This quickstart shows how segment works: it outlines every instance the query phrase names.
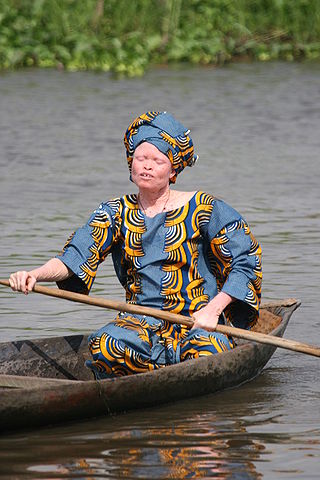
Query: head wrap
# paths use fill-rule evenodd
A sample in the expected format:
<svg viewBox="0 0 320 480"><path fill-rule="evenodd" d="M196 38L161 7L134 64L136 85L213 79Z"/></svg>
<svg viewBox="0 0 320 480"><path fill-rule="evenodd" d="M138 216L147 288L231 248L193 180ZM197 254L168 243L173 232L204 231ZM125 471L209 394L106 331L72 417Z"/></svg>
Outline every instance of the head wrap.
<svg viewBox="0 0 320 480"><path fill-rule="evenodd" d="M187 129L171 115L166 112L147 112L139 116L129 125L124 137L124 141L129 169L131 175L132 162L135 149L143 142L147 142L152 144L168 157L173 167L175 173L174 177L170 179L170 183L175 183L177 175L187 166L193 166L199 156L194 156L194 151L192 139L189 136L190 131Z"/></svg>

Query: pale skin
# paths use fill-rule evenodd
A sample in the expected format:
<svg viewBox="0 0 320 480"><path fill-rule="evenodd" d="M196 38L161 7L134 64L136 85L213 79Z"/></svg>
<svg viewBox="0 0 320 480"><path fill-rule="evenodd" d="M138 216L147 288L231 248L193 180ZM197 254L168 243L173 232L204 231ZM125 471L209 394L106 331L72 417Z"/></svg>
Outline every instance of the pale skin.
<svg viewBox="0 0 320 480"><path fill-rule="evenodd" d="M152 217L164 211L170 211L180 207L187 203L196 192L178 191L170 189L170 180L174 175L171 163L167 156L158 150L154 145L144 142L137 147L135 151L132 166L131 178L138 188L138 196L139 206L146 216ZM9 280L11 288L15 291L20 291L26 294L32 291L36 282L63 281L73 274L65 265L62 261L56 258L52 258L42 266L30 271L19 271L11 274ZM210 331L214 331L217 325L220 315L224 310L234 299L229 295L223 292L219 292L205 307L193 314L194 324L193 328L200 328Z"/></svg>

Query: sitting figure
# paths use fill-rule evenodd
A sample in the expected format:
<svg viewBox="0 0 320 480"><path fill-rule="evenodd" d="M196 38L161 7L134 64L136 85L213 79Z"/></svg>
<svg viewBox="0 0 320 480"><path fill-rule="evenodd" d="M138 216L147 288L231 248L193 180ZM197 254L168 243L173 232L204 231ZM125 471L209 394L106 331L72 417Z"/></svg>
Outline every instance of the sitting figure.
<svg viewBox="0 0 320 480"><path fill-rule="evenodd" d="M147 112L134 120L127 129L124 140L131 181L137 186L138 192L104 202L95 210L85 225L72 234L60 255L35 270L16 272L9 277L12 290L31 291L37 281L56 281L60 288L89 294L99 265L111 253L116 275L126 291L126 302L160 309L193 318L195 324L190 328L148 316L119 313L116 319L90 336L89 346L93 359L86 363L99 379L148 371L186 360L225 351L234 348L233 339L215 331L218 322L230 324L240 328L251 329L258 319L261 291L261 249L245 221L237 211L210 194L200 191L178 191L170 188L185 167L194 165L196 158L190 132L172 116L165 112Z"/></svg>

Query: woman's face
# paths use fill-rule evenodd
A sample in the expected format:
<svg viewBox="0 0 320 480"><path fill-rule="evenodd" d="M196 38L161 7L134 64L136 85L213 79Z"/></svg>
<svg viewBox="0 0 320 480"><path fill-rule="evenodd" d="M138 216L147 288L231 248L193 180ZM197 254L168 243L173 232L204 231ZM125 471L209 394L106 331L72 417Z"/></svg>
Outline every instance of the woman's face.
<svg viewBox="0 0 320 480"><path fill-rule="evenodd" d="M174 172L170 161L166 155L161 152L153 145L146 142L144 142L135 149L132 165L131 177L133 182L136 184L139 189L144 189L158 191L168 187L170 178L174 177Z"/></svg>

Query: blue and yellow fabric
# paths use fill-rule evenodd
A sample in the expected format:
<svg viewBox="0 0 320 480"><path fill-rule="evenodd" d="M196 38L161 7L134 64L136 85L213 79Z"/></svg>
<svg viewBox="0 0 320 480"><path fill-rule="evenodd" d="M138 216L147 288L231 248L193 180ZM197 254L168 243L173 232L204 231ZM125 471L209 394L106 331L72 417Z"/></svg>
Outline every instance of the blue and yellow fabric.
<svg viewBox="0 0 320 480"><path fill-rule="evenodd" d="M125 289L127 302L161 309L190 317L194 313L206 305L219 291L224 291L236 299L225 311L226 320L239 328L251 328L257 320L261 294L262 273L261 268L261 249L245 221L238 212L222 201L204 192L196 192L187 204L169 212L162 212L152 218L145 216L139 207L136 194L127 195L101 204L85 225L77 230L68 241L59 257L75 275L58 285L68 290L89 292L93 284L99 264L110 254L119 280ZM142 318L125 315L103 328L91 337L90 347L94 357L92 368L98 369L102 376L137 372L152 369L189 358L219 352L232 347L232 343L215 332L193 330L189 331L178 326L169 326L150 317Z"/></svg>
<svg viewBox="0 0 320 480"><path fill-rule="evenodd" d="M120 376L150 371L185 360L227 351L233 347L232 341L224 335L215 332L211 334L200 329L190 330L186 327L149 317L134 316L122 313L118 316L116 320L103 327L89 338L89 348L93 357L93 361L86 361L87 366L93 370L96 378L101 379L116 376Z"/></svg>
<svg viewBox="0 0 320 480"><path fill-rule="evenodd" d="M194 149L192 140L189 135L190 130L188 130L170 114L166 112L153 112L151 111L137 117L129 126L124 137L124 141L130 174L131 170L134 152L137 147L145 141L152 144L168 157L173 167L175 174L169 183L175 183L178 174L187 166L192 167L199 156L194 155Z"/></svg>

